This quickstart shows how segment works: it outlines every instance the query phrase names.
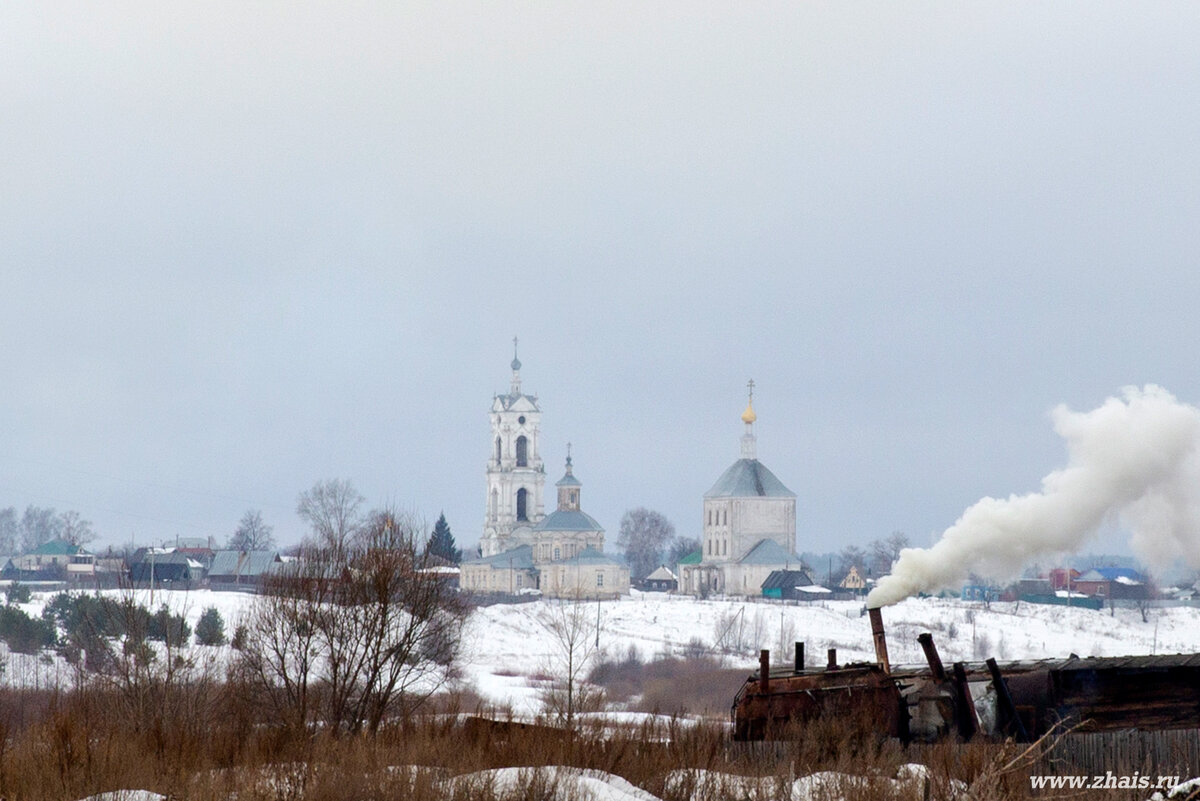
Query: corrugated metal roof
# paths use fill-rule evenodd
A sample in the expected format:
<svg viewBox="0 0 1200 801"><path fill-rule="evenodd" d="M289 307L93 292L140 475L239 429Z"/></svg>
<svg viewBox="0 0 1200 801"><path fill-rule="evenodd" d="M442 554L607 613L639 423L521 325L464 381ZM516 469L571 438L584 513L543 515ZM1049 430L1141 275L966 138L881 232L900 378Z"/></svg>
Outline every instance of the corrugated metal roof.
<svg viewBox="0 0 1200 801"><path fill-rule="evenodd" d="M1136 655L1109 657L1073 657L1033 660L998 661L998 666L1002 674L1030 672L1040 670L1068 671L1105 670L1135 670L1181 668L1200 668L1200 653L1186 654ZM895 676L910 676L927 675L929 671L928 664L895 665L891 668ZM985 662L968 661L963 665L973 679L990 678Z"/></svg>
<svg viewBox="0 0 1200 801"><path fill-rule="evenodd" d="M747 459L743 458L735 462L726 470L709 491L705 493L704 498L723 497L795 497L795 493L791 492L768 468L756 459Z"/></svg>
<svg viewBox="0 0 1200 801"><path fill-rule="evenodd" d="M62 539L54 539L40 545L29 553L35 555L73 555L83 551L80 547Z"/></svg>
<svg viewBox="0 0 1200 801"><path fill-rule="evenodd" d="M804 570L796 570L786 569L773 571L762 583L761 589L788 588L813 585L812 577Z"/></svg>
<svg viewBox="0 0 1200 801"><path fill-rule="evenodd" d="M248 551L222 550L215 553L208 574L215 577L226 576L257 576L265 574L271 570L271 565L279 561L278 551Z"/></svg>

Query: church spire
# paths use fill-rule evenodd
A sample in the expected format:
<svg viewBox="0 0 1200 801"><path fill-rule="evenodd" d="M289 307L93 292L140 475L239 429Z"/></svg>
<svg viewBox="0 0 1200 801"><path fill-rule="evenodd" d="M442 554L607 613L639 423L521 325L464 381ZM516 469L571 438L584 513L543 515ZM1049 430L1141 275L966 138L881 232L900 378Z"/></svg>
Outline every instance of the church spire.
<svg viewBox="0 0 1200 801"><path fill-rule="evenodd" d="M562 479L555 484L558 489L558 510L563 511L578 511L580 507L581 482L573 474L571 451L571 444L568 442L565 469L565 473Z"/></svg>
<svg viewBox="0 0 1200 801"><path fill-rule="evenodd" d="M754 382L752 378L748 383L749 398L747 406L741 417L745 425L745 432L742 437L741 444L741 458L746 459L756 459L756 438L754 432L753 425L757 418L756 414L753 408L753 398Z"/></svg>
<svg viewBox="0 0 1200 801"><path fill-rule="evenodd" d="M515 396L520 394L520 373L521 363L517 355L518 338L515 335L513 339L514 349L514 357L511 363L512 373L511 389L510 394Z"/></svg>

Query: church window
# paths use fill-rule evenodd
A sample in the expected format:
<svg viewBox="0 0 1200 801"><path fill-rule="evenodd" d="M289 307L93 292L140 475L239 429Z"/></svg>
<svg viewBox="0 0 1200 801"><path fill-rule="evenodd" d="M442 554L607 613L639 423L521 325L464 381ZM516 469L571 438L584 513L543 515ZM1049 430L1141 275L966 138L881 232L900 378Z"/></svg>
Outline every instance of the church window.
<svg viewBox="0 0 1200 801"><path fill-rule="evenodd" d="M723 520L723 524L726 525L728 524L728 510L726 509L722 511Z"/></svg>
<svg viewBox="0 0 1200 801"><path fill-rule="evenodd" d="M707 512L707 525L711 526L713 522L713 517L711 508Z"/></svg>
<svg viewBox="0 0 1200 801"><path fill-rule="evenodd" d="M523 575L518 573L516 577L516 588L522 588L523 582Z"/></svg>
<svg viewBox="0 0 1200 801"><path fill-rule="evenodd" d="M604 587L604 576L603 572L597 572L596 577L596 583L597 587Z"/></svg>
<svg viewBox="0 0 1200 801"><path fill-rule="evenodd" d="M516 499L517 503L517 512L516 516L518 521L527 521L527 490L524 488L520 488L517 493Z"/></svg>
<svg viewBox="0 0 1200 801"><path fill-rule="evenodd" d="M501 438L498 436L495 441L495 458L497 463L500 463L502 458L502 447Z"/></svg>
<svg viewBox="0 0 1200 801"><path fill-rule="evenodd" d="M520 467L527 466L527 441L526 437L522 435L517 438L516 443L516 465Z"/></svg>
<svg viewBox="0 0 1200 801"><path fill-rule="evenodd" d="M708 555L712 555L712 543L711 539L706 542L707 547L707 551Z"/></svg>
<svg viewBox="0 0 1200 801"><path fill-rule="evenodd" d="M560 548L556 546L554 549L553 557L555 561L556 560L560 559Z"/></svg>
<svg viewBox="0 0 1200 801"><path fill-rule="evenodd" d="M727 555L727 540L722 540L722 555Z"/></svg>
<svg viewBox="0 0 1200 801"><path fill-rule="evenodd" d="M518 422L519 424L524 425L526 421L526 419L524 415L522 415L518 417Z"/></svg>

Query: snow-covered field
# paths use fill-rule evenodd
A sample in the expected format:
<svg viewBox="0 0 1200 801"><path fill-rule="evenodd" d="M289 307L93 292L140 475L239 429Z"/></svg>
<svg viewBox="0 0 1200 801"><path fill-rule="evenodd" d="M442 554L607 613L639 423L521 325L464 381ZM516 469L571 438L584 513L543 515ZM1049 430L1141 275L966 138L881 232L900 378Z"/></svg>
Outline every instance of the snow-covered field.
<svg viewBox="0 0 1200 801"><path fill-rule="evenodd" d="M907 600L883 611L892 663L924 663L916 635L930 630L945 662L994 656L1000 660L1034 658L1190 652L1200 650L1200 609L1179 607L1150 610L1147 623L1136 609L1103 611L1028 604L996 603L985 609L981 603L929 598ZM589 619L598 614L600 647L620 657L632 647L646 660L662 654L681 654L690 645L711 647L724 632L726 640L740 640L741 651L723 656L727 665L756 669L758 648L778 649L782 641L790 654L792 641L805 641L810 664L823 664L827 648L837 648L840 663L874 658L869 624L858 602L820 602L798 605L761 601L705 600L636 591L627 598L587 606ZM464 634L461 662L464 684L495 704L511 706L519 714L536 714L540 709L536 676L554 670L554 644L544 622L550 600L480 608L470 616ZM186 616L193 629L205 608L216 607L224 618L228 635L255 597L250 594L203 591L172 591L138 592L138 600L150 608L164 603ZM7 654L3 682L27 686L69 682L72 670L58 659ZM38 616L50 595L37 594L23 609ZM228 657L229 648L215 649L215 656Z"/></svg>
<svg viewBox="0 0 1200 801"><path fill-rule="evenodd" d="M994 656L1000 659L1189 652L1200 650L1200 608L1151 609L1146 623L1138 610L1098 611L1027 604L983 604L943 599L911 599L883 610L893 663L924 663L916 635L932 631L945 662ZM711 646L722 637L740 650L721 655L727 665L754 671L759 647L791 649L792 641L805 641L812 664L824 663L826 648L837 648L839 662L873 659L870 627L860 602L822 602L800 605L761 601L707 600L634 592L629 598L586 605L588 620L599 620L599 646L611 655L624 656L632 647L646 660ZM461 660L462 683L489 701L525 716L540 713L539 674L553 671L555 645L545 620L553 602L543 600L532 603L486 607L473 611L465 628ZM657 801L656 797L612 774L546 765L540 768L506 768L444 779L449 783L473 782L500 790L518 790L529 782L555 787L556 797L589 797L601 801ZM858 787L863 778L828 773L790 779L788 783L714 773L682 771L668 778L690 797L775 795L795 801L840 797L839 788ZM153 609L164 603L187 618L193 629L206 608L218 608L229 635L255 598L245 593L161 592L138 592L138 601ZM70 685L75 672L58 657L5 654L2 682L24 686ZM893 789L921 796L919 766L904 766L909 772L882 781ZM124 791L92 797L89 801L157 801L163 797L147 791ZM38 593L23 610L38 616L51 595ZM191 647L220 661L232 657L231 648ZM638 718L631 712L610 712L603 715L624 721Z"/></svg>

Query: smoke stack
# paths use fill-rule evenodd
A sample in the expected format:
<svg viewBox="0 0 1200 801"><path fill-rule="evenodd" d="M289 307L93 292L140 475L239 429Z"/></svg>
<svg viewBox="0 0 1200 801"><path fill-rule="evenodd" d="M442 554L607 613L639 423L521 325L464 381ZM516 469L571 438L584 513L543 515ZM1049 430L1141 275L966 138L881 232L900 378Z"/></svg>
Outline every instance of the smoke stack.
<svg viewBox="0 0 1200 801"><path fill-rule="evenodd" d="M769 690L769 682L770 652L766 649L760 650L760 692L766 694Z"/></svg>
<svg viewBox="0 0 1200 801"><path fill-rule="evenodd" d="M805 665L805 655L804 657L805 646L804 642L795 642L795 651L794 668L795 672L803 672Z"/></svg>
<svg viewBox="0 0 1200 801"><path fill-rule="evenodd" d="M947 676L935 644L931 633L926 632L918 635L918 641L923 649L934 679L940 682L946 680Z"/></svg>
<svg viewBox="0 0 1200 801"><path fill-rule="evenodd" d="M873 607L868 609L877 661L881 666L884 672L890 674L890 663L887 650L886 637L881 614L881 608Z"/></svg>
<svg viewBox="0 0 1200 801"><path fill-rule="evenodd" d="M827 670L833 670L837 668L837 652L836 648L829 648L827 652Z"/></svg>

